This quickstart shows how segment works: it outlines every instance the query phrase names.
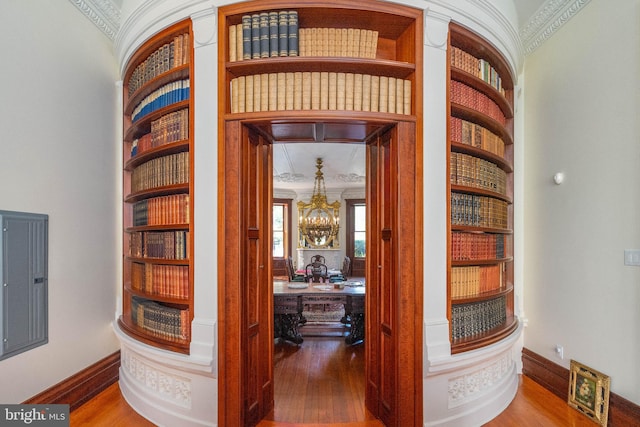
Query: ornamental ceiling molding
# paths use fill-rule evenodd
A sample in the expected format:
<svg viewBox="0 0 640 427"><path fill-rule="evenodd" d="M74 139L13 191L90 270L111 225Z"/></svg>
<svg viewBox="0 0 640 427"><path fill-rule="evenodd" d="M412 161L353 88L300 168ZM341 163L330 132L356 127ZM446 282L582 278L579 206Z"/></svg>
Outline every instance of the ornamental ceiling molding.
<svg viewBox="0 0 640 427"><path fill-rule="evenodd" d="M109 38L113 41L119 29L121 17L120 10L109 0L68 0Z"/></svg>
<svg viewBox="0 0 640 427"><path fill-rule="evenodd" d="M529 23L520 30L520 37L525 48L525 55L530 54L547 40L561 27L579 12L591 0L549 0L543 4L533 16Z"/></svg>

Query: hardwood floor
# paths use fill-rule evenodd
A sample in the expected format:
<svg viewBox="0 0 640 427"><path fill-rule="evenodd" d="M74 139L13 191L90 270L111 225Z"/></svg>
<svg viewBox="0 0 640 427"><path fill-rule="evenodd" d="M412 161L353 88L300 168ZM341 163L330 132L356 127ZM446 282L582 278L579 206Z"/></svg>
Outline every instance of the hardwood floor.
<svg viewBox="0 0 640 427"><path fill-rule="evenodd" d="M300 347L286 343L277 343L274 360L275 392L275 410L259 423L259 427L294 427L302 424L308 427L340 426L345 427L382 427L382 423L374 419L364 408L364 345L347 346L342 338L305 337L305 343ZM526 376L521 376L519 389L514 400L504 412L483 427L594 427L594 423L567 405L565 401ZM144 427L154 425L135 412L124 400L116 383L70 414L70 426L111 427L115 426Z"/></svg>

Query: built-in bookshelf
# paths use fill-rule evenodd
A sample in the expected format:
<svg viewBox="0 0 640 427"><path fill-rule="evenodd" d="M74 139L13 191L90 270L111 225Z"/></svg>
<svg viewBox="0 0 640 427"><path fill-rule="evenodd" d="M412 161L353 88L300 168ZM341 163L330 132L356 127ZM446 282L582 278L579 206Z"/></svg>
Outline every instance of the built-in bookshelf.
<svg viewBox="0 0 640 427"><path fill-rule="evenodd" d="M420 174L422 90L423 10L385 1L336 0L332 2L256 0L225 5L218 9L219 77L218 93L219 143L224 144L224 162L220 166L222 215L225 219L224 244L219 253L220 272L218 294L222 302L220 335L239 345L221 345L220 370L224 375L235 375L243 380L236 386L220 379L225 388L220 392L228 407L250 408L242 420L248 424L260 419L269 408L271 367L265 355L271 353L273 308L263 300L272 288L271 260L262 258L269 253L270 244L263 237L271 225L262 222L268 215L257 211L269 201L263 173L269 170L270 143L305 142L315 143L332 142L370 144L369 155L378 162L372 167L386 186L372 184L368 202L373 209L386 212L384 231L372 224L370 253L381 254L391 235L401 229L409 231L393 238L394 245L411 248L420 229L413 216L391 215L400 205L413 206L417 193L415 176ZM367 353L375 355L368 363L370 387L367 396L370 406L383 409L374 415L391 425L403 414L413 416L416 410L413 399L396 400L399 390L413 390L415 363L402 368L408 375L393 381L380 380L385 372L394 372L408 354L415 354L420 346L415 336L414 320L418 302L413 297L419 284L412 255L398 257L395 253L384 258L384 269L374 256L367 260L370 291L367 295ZM408 272L392 281L392 270ZM395 402L375 404L381 396L388 397ZM394 297L406 300L404 305L390 303ZM242 402L236 402L234 396L242 396Z"/></svg>
<svg viewBox="0 0 640 427"><path fill-rule="evenodd" d="M130 336L147 344L182 353L189 353L193 311L192 218L193 206L192 111L191 97L192 81L192 33L190 20L174 25L155 35L133 54L126 68L124 80L123 194L123 312L118 324Z"/></svg>
<svg viewBox="0 0 640 427"><path fill-rule="evenodd" d="M449 69L450 82L449 87L449 232L448 280L449 312L452 352L457 353L485 346L503 338L517 327L514 311L513 262L513 79L506 61L490 43L460 25L450 24Z"/></svg>

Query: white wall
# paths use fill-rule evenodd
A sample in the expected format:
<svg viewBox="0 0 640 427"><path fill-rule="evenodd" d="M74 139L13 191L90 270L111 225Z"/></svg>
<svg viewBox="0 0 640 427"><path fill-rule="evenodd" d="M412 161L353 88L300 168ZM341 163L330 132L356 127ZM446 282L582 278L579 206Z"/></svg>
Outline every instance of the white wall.
<svg viewBox="0 0 640 427"><path fill-rule="evenodd" d="M0 100L0 209L49 214L49 343L0 362L0 403L19 403L117 350L118 344L111 327L118 289L121 279L117 261L120 253L118 225L120 188L114 172L118 167L116 130L120 128L115 119L117 109L117 69L111 41L104 35L68 1L44 2L37 0L3 0L0 4L0 45L2 52L2 93Z"/></svg>
<svg viewBox="0 0 640 427"><path fill-rule="evenodd" d="M529 322L525 335L525 347L568 368L571 358L611 376L611 391L629 400L640 403L640 267L623 266L623 249L640 248L640 191L634 185L640 184L640 83L640 59L640 0L614 1L592 0L583 10L526 59L525 64L525 249L524 271L525 309ZM551 177L557 172L565 172L566 178L563 184L555 185ZM564 345L564 361L557 358L554 353L555 344Z"/></svg>

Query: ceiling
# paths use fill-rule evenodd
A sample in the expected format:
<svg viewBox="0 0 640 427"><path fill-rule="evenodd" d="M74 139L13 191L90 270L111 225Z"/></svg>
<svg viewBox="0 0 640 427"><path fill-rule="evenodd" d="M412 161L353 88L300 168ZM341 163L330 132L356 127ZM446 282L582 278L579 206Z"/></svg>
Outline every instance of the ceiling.
<svg viewBox="0 0 640 427"><path fill-rule="evenodd" d="M351 188L364 186L365 163L365 145L361 143L337 144L326 139L314 142L312 138L303 143L292 141L274 144L273 151L274 187L298 190L312 187L316 169L315 164L317 158L322 158L324 163L323 169L327 190L334 188ZM511 0L517 14L517 29L525 55L531 52L551 36L586 4L591 0ZM68 0L110 38L114 40L122 20L120 13L124 4L132 0ZM503 2L496 0L484 0L497 5Z"/></svg>

